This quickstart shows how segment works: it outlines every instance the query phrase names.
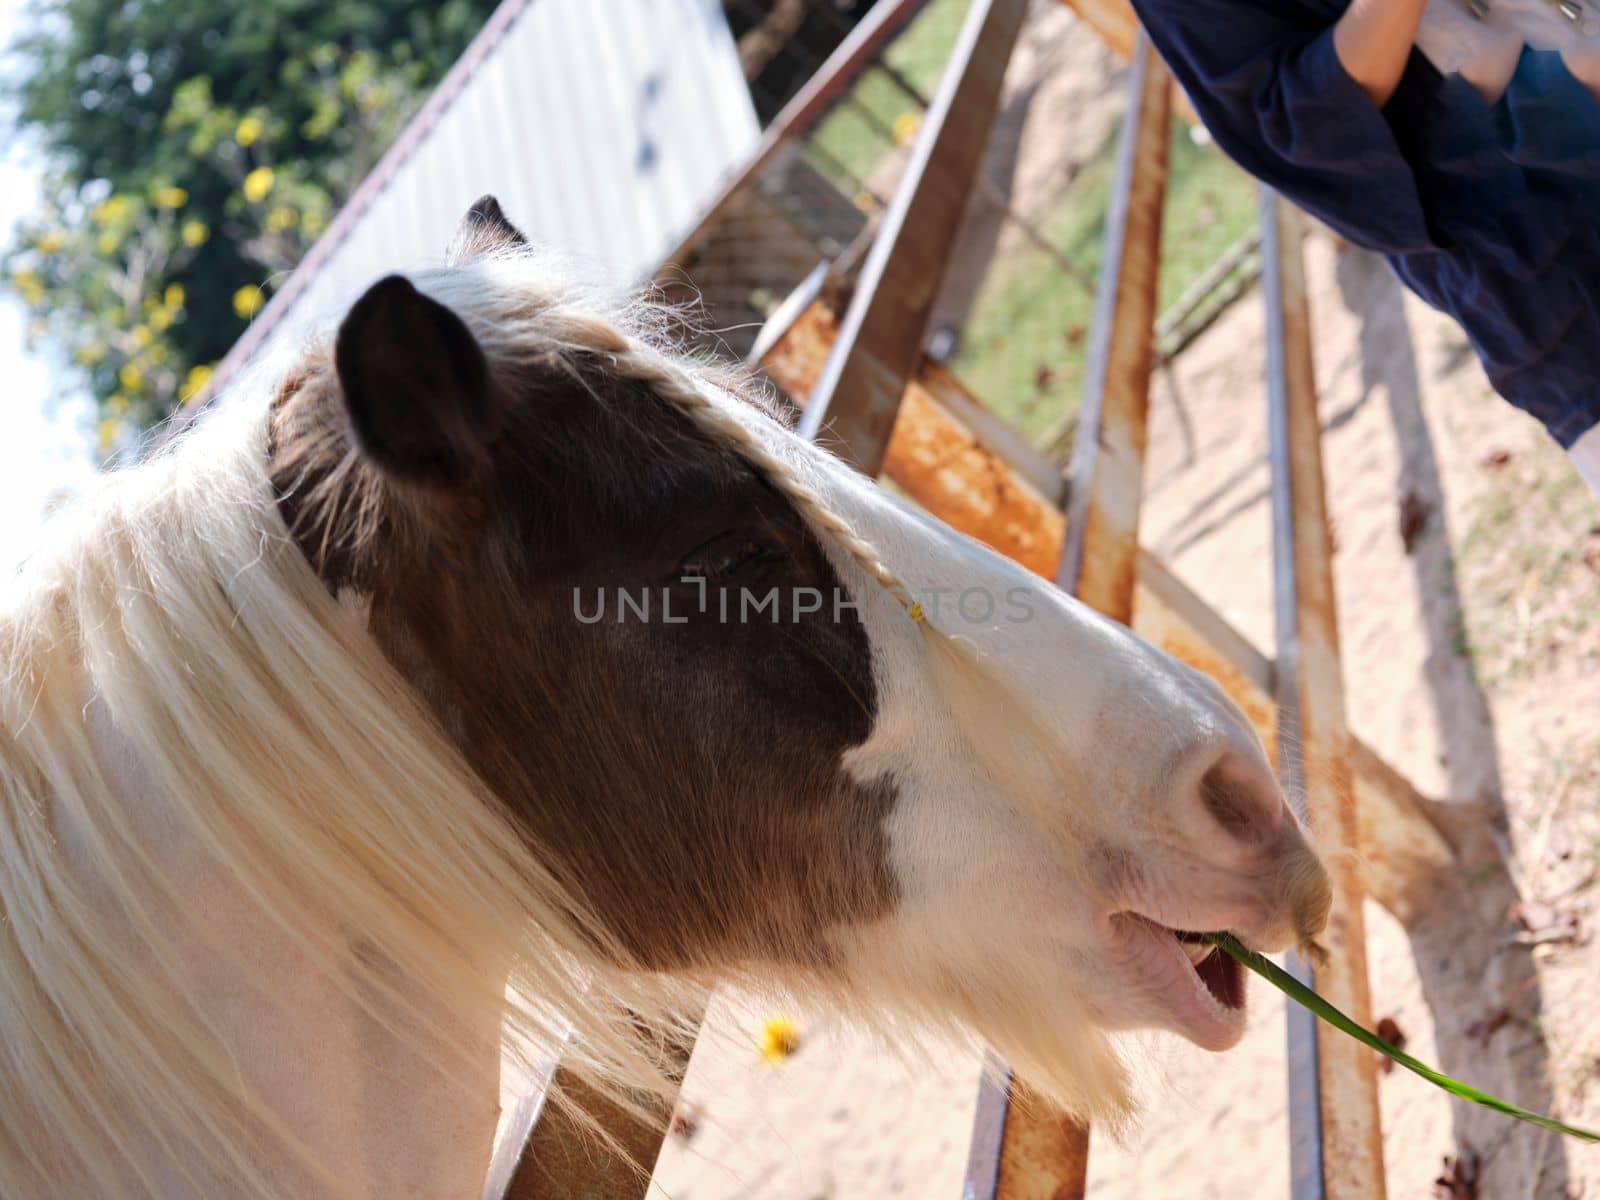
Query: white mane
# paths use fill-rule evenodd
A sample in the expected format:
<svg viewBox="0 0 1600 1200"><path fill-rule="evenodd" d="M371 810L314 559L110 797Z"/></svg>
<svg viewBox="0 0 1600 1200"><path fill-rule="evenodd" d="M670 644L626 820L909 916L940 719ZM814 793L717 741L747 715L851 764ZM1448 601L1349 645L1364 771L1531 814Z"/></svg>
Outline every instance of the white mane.
<svg viewBox="0 0 1600 1200"><path fill-rule="evenodd" d="M172 1161L197 1162L232 1195L280 1194L259 1164L281 1160L336 1195L343 1190L331 1163L316 1160L250 1086L211 1025L186 969L185 946L207 938L206 897L184 890L190 864L199 878L231 880L317 969L325 970L388 1029L429 1049L444 1074L459 1067L448 1014L498 1008L517 995L504 1025L508 1052L525 1059L550 1050L573 1022L576 1052L565 1059L605 1085L659 1085L659 1072L634 1031L637 1015L662 1020L679 1001L667 984L597 967L596 949L615 949L584 913L571 885L541 869L501 810L357 623L327 592L285 532L267 476L266 388L217 414L149 464L110 477L55 530L51 548L31 561L0 610L0 1089L0 1195L126 1195L130 1179L161 1196ZM101 737L131 747L159 805L156 814L131 815ZM278 984L243 945L207 945L235 958L241 982L270 1003Z"/></svg>

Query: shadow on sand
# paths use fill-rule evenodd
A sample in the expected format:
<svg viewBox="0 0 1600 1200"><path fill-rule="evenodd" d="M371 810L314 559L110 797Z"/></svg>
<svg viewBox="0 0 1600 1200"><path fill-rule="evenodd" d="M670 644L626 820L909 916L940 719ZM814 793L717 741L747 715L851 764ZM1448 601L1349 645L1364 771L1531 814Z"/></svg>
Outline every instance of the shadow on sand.
<svg viewBox="0 0 1600 1200"><path fill-rule="evenodd" d="M1360 318L1361 403L1384 394L1401 456L1397 491L1415 526L1410 555L1427 637L1426 686L1443 743L1449 791L1438 815L1459 850L1461 870L1445 883L1431 910L1408 929L1413 955L1434 1024L1440 1069L1534 1111L1549 1112L1554 1100L1547 1079L1548 1051L1539 1033L1543 993L1529 950L1513 942L1510 912L1520 893L1501 852L1510 848L1493 716L1471 658L1462 652L1461 601L1443 509L1441 478L1435 448L1421 404L1418 366L1405 311L1403 288L1380 259L1347 246L1339 255L1336 277L1345 306ZM1565 1200L1569 1193L1566 1148L1560 1137L1456 1100L1453 1113L1456 1156L1481 1162L1477 1196L1499 1200ZM1383 1015L1382 996L1374 995L1374 1017Z"/></svg>

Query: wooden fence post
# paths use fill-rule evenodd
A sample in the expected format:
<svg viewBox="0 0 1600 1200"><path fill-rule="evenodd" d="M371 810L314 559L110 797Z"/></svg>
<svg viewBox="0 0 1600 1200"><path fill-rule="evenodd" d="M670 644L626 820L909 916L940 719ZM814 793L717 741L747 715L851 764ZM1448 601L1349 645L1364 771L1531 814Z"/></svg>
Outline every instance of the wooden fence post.
<svg viewBox="0 0 1600 1200"><path fill-rule="evenodd" d="M1360 823L1352 790L1321 447L1299 216L1263 187L1261 206L1268 351L1269 419L1279 726L1276 764L1284 790L1322 840L1333 845L1362 846ZM1383 1200L1385 1190L1374 1055L1291 1002L1288 1013L1291 1174L1293 1200ZM1370 1028L1362 889L1358 865L1346 855L1330 862L1336 902L1325 938L1329 961L1314 969L1298 955L1291 955L1291 969L1361 1024Z"/></svg>

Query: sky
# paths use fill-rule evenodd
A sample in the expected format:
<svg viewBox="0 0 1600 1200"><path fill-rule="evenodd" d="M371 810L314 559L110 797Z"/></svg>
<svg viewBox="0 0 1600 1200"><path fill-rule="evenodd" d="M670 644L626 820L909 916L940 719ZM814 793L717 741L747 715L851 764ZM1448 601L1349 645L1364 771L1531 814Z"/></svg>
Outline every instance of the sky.
<svg viewBox="0 0 1600 1200"><path fill-rule="evenodd" d="M83 395L71 395L44 358L29 353L25 346L25 314L10 294L0 293L0 570L8 570L31 543L43 510L53 494L82 485L93 476L94 462L90 438L91 406ZM32 207L38 188L38 170L0 113L0 245L8 243L15 221ZM0 47L10 42L21 0L0 0Z"/></svg>

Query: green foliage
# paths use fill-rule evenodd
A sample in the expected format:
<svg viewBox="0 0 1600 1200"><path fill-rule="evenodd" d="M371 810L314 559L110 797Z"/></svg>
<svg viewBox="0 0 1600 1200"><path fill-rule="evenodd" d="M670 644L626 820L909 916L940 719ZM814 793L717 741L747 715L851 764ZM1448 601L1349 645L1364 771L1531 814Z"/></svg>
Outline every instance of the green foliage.
<svg viewBox="0 0 1600 1200"><path fill-rule="evenodd" d="M102 409L102 443L109 449L121 424L148 425L194 394L270 292L298 261L494 7L492 0L451 0L419 6L388 0L262 0L240 5L209 0L31 0L22 34L14 45L9 99L46 161L45 199L0 262L0 283L16 293L32 313L31 335L64 351L85 376Z"/></svg>

